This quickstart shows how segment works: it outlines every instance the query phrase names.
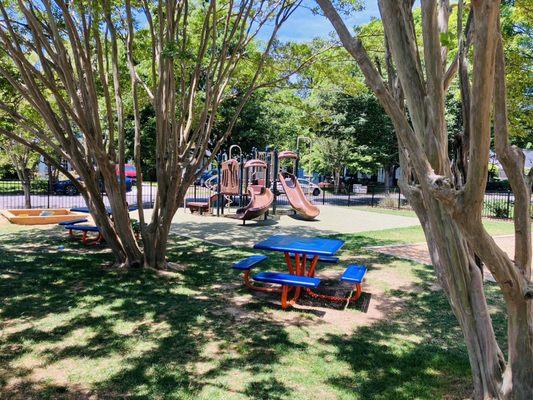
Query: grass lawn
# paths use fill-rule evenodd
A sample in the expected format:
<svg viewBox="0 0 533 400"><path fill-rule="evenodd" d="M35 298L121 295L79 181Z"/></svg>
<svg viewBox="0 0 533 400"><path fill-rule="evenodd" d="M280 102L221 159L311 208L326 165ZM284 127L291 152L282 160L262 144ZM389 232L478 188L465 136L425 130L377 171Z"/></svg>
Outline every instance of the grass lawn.
<svg viewBox="0 0 533 400"><path fill-rule="evenodd" d="M348 242L340 254L343 266L350 261L369 265L368 284L373 293L372 300L385 315L373 321L357 324L366 314L355 308L337 312L355 325L350 329L325 321L317 311L303 309L284 312L278 306L278 296L252 295L240 285L240 277L229 267L233 261L252 253L246 249L218 247L194 240L172 237L169 258L178 265L174 272L124 271L109 268L110 255L106 249L85 247L69 241L60 229L5 229L1 226L0 235L0 399L83 399L88 398L171 399L407 399L465 398L470 394L469 363L458 326L441 291L435 288L432 268L366 251L364 247L420 238L420 228L409 228L341 236ZM504 338L505 328L500 297L496 286L487 283L487 294L493 310L497 335ZM271 259L265 269L280 269L281 257L269 254ZM341 271L342 266L328 267Z"/></svg>

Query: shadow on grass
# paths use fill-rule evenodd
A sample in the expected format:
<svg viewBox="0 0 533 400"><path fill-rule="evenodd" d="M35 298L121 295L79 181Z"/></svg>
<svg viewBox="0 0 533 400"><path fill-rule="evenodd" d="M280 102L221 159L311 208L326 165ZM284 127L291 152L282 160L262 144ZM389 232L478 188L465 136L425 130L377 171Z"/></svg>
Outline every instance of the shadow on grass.
<svg viewBox="0 0 533 400"><path fill-rule="evenodd" d="M458 391L461 396L469 383L468 362L457 326L441 293L429 290L431 271L423 266L416 271L427 284L422 291L398 290L389 294L403 305L385 321L357 329L353 335L340 335L333 329L324 331L319 314L309 313L295 327L274 316L287 315L265 303L263 297L251 297L239 302L237 297L250 296L240 285L240 278L229 267L235 260L250 253L236 248L223 248L188 240L176 240L169 248L169 258L187 267L180 272L162 275L149 271L123 271L106 268L112 257L107 250L89 248L67 241L59 232L26 231L0 237L0 328L0 398L48 399L119 398L196 398L207 391L207 398L244 397L258 399L305 398L294 393L301 372L311 377L302 391L309 394L323 392L334 398L342 394L349 398L429 398ZM363 247L384 242L359 236L349 240L345 251L382 268L393 258L361 252ZM43 371L62 365L62 375L67 374L69 359L78 376L75 383L62 376L43 375ZM287 371L287 355L303 358L304 371ZM274 254L266 268L282 264L282 257ZM322 330L314 340L306 337L315 330Z"/></svg>

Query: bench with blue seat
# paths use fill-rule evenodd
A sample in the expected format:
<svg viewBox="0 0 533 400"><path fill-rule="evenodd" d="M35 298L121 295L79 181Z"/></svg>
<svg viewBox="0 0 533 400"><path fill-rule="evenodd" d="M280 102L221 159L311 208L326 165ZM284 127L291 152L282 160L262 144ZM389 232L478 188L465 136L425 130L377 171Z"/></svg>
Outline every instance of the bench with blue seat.
<svg viewBox="0 0 533 400"><path fill-rule="evenodd" d="M96 244L100 243L103 239L102 234L101 236L100 229L96 226L91 225L73 224L67 225L63 227L69 231L69 236L76 239L75 234L74 236L74 231L82 232L81 242L85 245L92 244ZM98 233L95 238L88 238L88 233L90 232Z"/></svg>
<svg viewBox="0 0 533 400"><path fill-rule="evenodd" d="M294 304L299 296L301 288L309 289L318 287L321 282L319 278L274 272L261 272L253 276L253 280L259 282L277 284L281 285L281 304L283 311ZM296 287L296 291L294 297L291 301L287 302L287 296L290 289Z"/></svg>
<svg viewBox="0 0 533 400"><path fill-rule="evenodd" d="M361 296L362 292L362 283L367 271L366 267L361 265L351 264L346 269L340 279L340 281L349 283L354 285L355 294L348 299L348 301L355 301Z"/></svg>
<svg viewBox="0 0 533 400"><path fill-rule="evenodd" d="M253 280L260 282L279 284L283 285L292 286L311 288L315 288L321 283L319 278L303 276L296 275L284 273L272 272L261 272L253 276Z"/></svg>
<svg viewBox="0 0 533 400"><path fill-rule="evenodd" d="M86 218L81 218L73 220L59 222L58 225L61 226L75 225L76 224L88 222L88 219Z"/></svg>
<svg viewBox="0 0 533 400"><path fill-rule="evenodd" d="M267 292L280 291L272 288L265 288L258 286L253 285L250 281L250 274L251 270L268 258L264 255L252 255L233 264L232 268L239 271L243 271L243 280L246 287L253 290Z"/></svg>
<svg viewBox="0 0 533 400"><path fill-rule="evenodd" d="M232 267L233 269L242 270L244 271L249 270L253 268L260 263L267 259L267 256L263 255L253 255L249 257L248 257L233 264Z"/></svg>

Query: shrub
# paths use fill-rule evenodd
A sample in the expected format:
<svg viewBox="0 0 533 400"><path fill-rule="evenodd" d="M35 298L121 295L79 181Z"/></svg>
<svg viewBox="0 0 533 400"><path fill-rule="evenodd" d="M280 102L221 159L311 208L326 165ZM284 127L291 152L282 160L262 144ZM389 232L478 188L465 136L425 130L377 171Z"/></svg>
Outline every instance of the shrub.
<svg viewBox="0 0 533 400"><path fill-rule="evenodd" d="M510 216L510 207L508 207L507 201L503 200L499 200L497 201L491 202L485 205L488 210L492 215L491 216L498 218L509 218Z"/></svg>
<svg viewBox="0 0 533 400"><path fill-rule="evenodd" d="M389 195L386 196L379 201L379 205L380 207L389 208L396 208L398 204L398 202L397 197Z"/></svg>

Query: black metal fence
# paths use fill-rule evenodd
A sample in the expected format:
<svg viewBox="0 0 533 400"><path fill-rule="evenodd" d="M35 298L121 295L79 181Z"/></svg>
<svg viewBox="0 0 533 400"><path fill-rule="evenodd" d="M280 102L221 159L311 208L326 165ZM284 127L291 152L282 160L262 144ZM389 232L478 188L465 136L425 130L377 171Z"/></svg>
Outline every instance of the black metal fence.
<svg viewBox="0 0 533 400"><path fill-rule="evenodd" d="M83 197L74 190L68 189L64 186L57 187L49 184L48 180L32 180L30 190L30 200L31 208L43 208L47 209L54 208L62 208L85 207L86 203ZM0 181L0 209L17 209L26 208L26 201L21 181L14 180L12 181ZM155 199L156 191L156 184L151 182L143 183L143 202L148 208L152 205ZM135 186L126 195L127 202L130 204L137 204L137 196ZM104 192L103 194L105 205L110 205Z"/></svg>
<svg viewBox="0 0 533 400"><path fill-rule="evenodd" d="M398 188L385 189L380 187L368 186L365 194L342 191L336 194L330 189L322 189L310 188L306 194L315 204L335 206L358 206L379 207L395 209L410 209L409 204ZM31 184L31 208L68 208L85 206L85 202L82 196L78 194L68 195L63 192L58 192L44 180L34 180ZM514 211L514 194L510 191L493 191L486 192L483 210L483 217L506 219L512 219ZM20 181L0 181L0 209L16 209L25 208L25 199ZM202 201L207 202L213 192L204 186L192 185L186 195L186 201ZM143 202L148 208L154 203L157 191L157 183L147 182L143 184ZM281 212L285 209L289 209L290 205L286 194L277 192L274 207L275 212ZM234 196L227 198L226 206L235 207L244 206L247 201L245 197ZM128 204L136 204L137 200L135 187L127 195ZM108 203L104 193L104 202ZM221 206L219 212L224 212ZM533 210L533 201L531 205Z"/></svg>

